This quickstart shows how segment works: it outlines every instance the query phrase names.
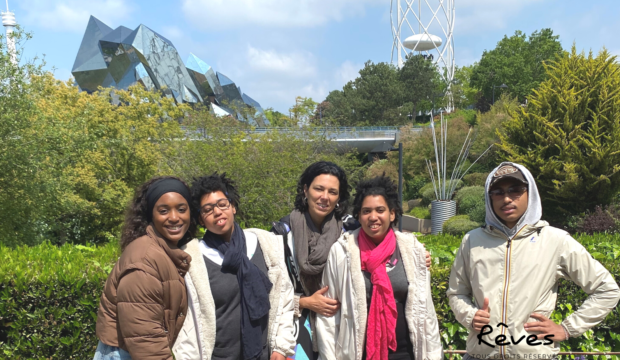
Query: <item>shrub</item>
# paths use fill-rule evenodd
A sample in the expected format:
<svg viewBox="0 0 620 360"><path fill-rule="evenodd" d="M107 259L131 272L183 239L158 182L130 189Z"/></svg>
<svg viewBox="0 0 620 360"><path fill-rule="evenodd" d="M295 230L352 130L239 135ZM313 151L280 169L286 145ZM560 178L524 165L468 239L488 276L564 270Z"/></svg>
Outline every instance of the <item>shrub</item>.
<svg viewBox="0 0 620 360"><path fill-rule="evenodd" d="M101 247L74 246L67 244L59 247L46 243L33 247L19 247L11 249L0 245L0 256L3 260L0 264L0 352L4 359L90 359L94 354L97 343L95 332L95 325L100 297L107 277L119 255L118 243L114 242Z"/></svg>
<svg viewBox="0 0 620 360"><path fill-rule="evenodd" d="M404 199L408 200L421 198L422 196L421 190L425 185L429 183L429 179L422 176L417 176L412 179L406 182L405 184Z"/></svg>
<svg viewBox="0 0 620 360"><path fill-rule="evenodd" d="M444 222L443 227L443 232L447 234L456 235L461 235L466 233L480 226L480 224L471 220L468 215L457 215Z"/></svg>
<svg viewBox="0 0 620 360"><path fill-rule="evenodd" d="M409 214L419 219L431 219L431 215L430 210L428 207L422 206L420 207L416 207L411 210Z"/></svg>
<svg viewBox="0 0 620 360"><path fill-rule="evenodd" d="M457 202L457 210L459 214L468 215L472 221L480 223L484 222L486 213L485 204L485 188L481 186L470 186L468 187L464 187L457 192L455 199Z"/></svg>
<svg viewBox="0 0 620 360"><path fill-rule="evenodd" d="M502 158L522 164L532 172L540 191L542 203L547 217L564 220L567 214L578 214L601 204L609 204L620 189L620 100L620 64L605 49L597 55L578 53L574 45L571 52L566 52L557 60L545 65L547 80L530 96L528 105L512 113L512 119L507 121L504 126L505 132L500 135L500 151Z"/></svg>
<svg viewBox="0 0 620 360"><path fill-rule="evenodd" d="M618 231L619 210L614 206L608 206L604 209L600 206L596 206L594 212L587 214L581 221L577 228L578 232L587 234L602 233L613 233Z"/></svg>
<svg viewBox="0 0 620 360"><path fill-rule="evenodd" d="M434 188L432 183L428 183L420 189L420 191L423 200L422 205L429 205L432 201L436 200L436 196ZM463 181L459 179L456 185L455 190L456 191L463 187ZM449 188L453 182L458 180L449 181L448 179L447 183L446 188Z"/></svg>
<svg viewBox="0 0 620 360"><path fill-rule="evenodd" d="M463 180L466 186L480 186L484 187L489 173L471 173L464 176Z"/></svg>

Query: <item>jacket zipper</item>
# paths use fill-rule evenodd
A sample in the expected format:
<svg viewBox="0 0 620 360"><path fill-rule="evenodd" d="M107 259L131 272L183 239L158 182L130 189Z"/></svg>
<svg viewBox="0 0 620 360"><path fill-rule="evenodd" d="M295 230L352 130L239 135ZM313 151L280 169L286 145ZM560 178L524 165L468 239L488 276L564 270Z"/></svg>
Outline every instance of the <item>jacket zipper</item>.
<svg viewBox="0 0 620 360"><path fill-rule="evenodd" d="M516 233L512 238L506 238L508 239L505 258L505 273L504 288L502 300L502 323L506 324L506 319L508 299L508 294L510 278L511 256L512 251L511 244L512 240L516 238L519 234L525 227L524 227ZM504 346L500 346L500 354L503 360L505 358L505 350ZM503 326L500 334L505 335L506 330Z"/></svg>

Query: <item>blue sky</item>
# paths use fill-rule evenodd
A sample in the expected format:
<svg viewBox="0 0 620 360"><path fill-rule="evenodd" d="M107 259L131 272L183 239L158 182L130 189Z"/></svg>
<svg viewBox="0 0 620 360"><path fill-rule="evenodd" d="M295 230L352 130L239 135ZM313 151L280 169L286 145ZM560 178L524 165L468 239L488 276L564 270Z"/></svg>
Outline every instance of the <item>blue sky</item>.
<svg viewBox="0 0 620 360"><path fill-rule="evenodd" d="M346 82L355 78L358 71L368 59L374 62L390 61L392 40L390 25L390 0L182 0L174 1L152 0L9 0L10 11L15 12L17 21L35 37L25 44L22 60L44 55L49 70L53 67L57 78L68 80L89 16L93 15L113 28L123 25L133 29L142 23L170 39L185 60L191 51L212 66L235 81L242 90L266 107L286 112L297 96L308 96L319 102L332 90L341 88ZM456 0L455 40L456 65L468 65L478 60L485 49L492 49L503 36L521 30L528 33L547 26L560 36L564 48L570 48L574 42L579 49L599 51L603 46L616 55L620 55L620 20L620 0L577 1L573 0Z"/></svg>

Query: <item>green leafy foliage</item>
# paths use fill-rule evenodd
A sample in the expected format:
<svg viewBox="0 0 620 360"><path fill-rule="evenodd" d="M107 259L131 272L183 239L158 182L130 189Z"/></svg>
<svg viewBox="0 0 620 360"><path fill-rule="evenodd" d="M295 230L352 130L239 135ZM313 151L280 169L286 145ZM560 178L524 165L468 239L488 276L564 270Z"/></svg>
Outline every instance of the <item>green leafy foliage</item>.
<svg viewBox="0 0 620 360"><path fill-rule="evenodd" d="M320 115L316 111L312 123L319 125L356 126L372 126L401 125L412 122L418 111L428 111L434 106L439 107L444 100L443 92L445 87L441 80L440 74L432 62L419 55L408 57L403 67L399 70L393 64L367 62L357 78L347 83L342 90L335 90L329 93L324 102L319 105Z"/></svg>
<svg viewBox="0 0 620 360"><path fill-rule="evenodd" d="M92 359L97 343L95 325L99 301L105 281L119 255L120 251L117 243L113 242L101 247L74 246L67 244L59 247L46 243L33 247L24 246L11 249L0 245L0 256L3 260L0 264L0 352L3 359Z"/></svg>
<svg viewBox="0 0 620 360"><path fill-rule="evenodd" d="M411 215L419 219L431 219L431 215L430 210L428 207L424 206L418 206L420 207L415 207L408 213Z"/></svg>
<svg viewBox="0 0 620 360"><path fill-rule="evenodd" d="M246 227L271 228L271 223L290 213L295 198L297 181L305 168L315 161L324 160L335 162L344 168L348 175L350 183L354 186L365 170L353 155L340 153L334 143L309 131L300 130L294 133L273 131L265 134L250 134L239 127L221 127L216 124L192 123L191 127L203 128L209 136L198 141L176 142L170 146L166 160L168 167L172 173L188 180L214 172L225 173L236 182L241 197L236 219Z"/></svg>
<svg viewBox="0 0 620 360"><path fill-rule="evenodd" d="M607 205L615 198L620 190L620 115L620 65L605 49L597 55L580 53L573 47L572 51L546 66L547 78L530 97L528 106L513 112L512 119L504 124L505 133L500 134L500 157L522 164L530 170L536 179L546 214L562 222L569 214L578 214L593 209L595 205Z"/></svg>
<svg viewBox="0 0 620 360"><path fill-rule="evenodd" d="M493 86L499 86L505 83L508 87L507 92L516 97L523 103L525 99L547 76L543 66L545 62L553 60L562 53L562 47L558 36L553 34L552 29L543 29L539 31L534 31L529 37L521 31L516 31L512 37L504 36L493 50L483 52L482 58L474 67L470 77L470 87L481 90L483 96L486 101L492 102L493 92ZM495 87L495 99L498 99L502 89Z"/></svg>
<svg viewBox="0 0 620 360"><path fill-rule="evenodd" d="M457 202L457 212L460 214L467 215L471 221L478 223L484 223L486 213L485 204L485 188L481 186L470 186L468 187L464 187L458 191L455 197L455 201Z"/></svg>
<svg viewBox="0 0 620 360"><path fill-rule="evenodd" d="M488 176L488 173L472 173L465 175L463 178L465 185L470 186L480 186L484 187Z"/></svg>
<svg viewBox="0 0 620 360"><path fill-rule="evenodd" d="M480 226L479 223L471 220L468 215L457 215L444 222L443 227L443 232L447 234L454 235L461 235L466 233Z"/></svg>

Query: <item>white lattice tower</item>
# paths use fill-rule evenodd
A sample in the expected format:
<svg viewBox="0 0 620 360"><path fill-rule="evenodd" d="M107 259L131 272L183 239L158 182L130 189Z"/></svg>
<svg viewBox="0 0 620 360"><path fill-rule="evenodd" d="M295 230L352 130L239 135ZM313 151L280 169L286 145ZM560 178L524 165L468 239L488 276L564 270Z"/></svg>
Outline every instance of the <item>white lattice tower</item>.
<svg viewBox="0 0 620 360"><path fill-rule="evenodd" d="M391 0L391 25L393 38L391 62L395 63L397 67L401 68L407 55L411 52L427 55L431 55L449 89L454 77L455 64L453 35L455 15L455 0ZM427 50L430 46L433 49ZM403 43L407 41L407 46Z"/></svg>
<svg viewBox="0 0 620 360"><path fill-rule="evenodd" d="M10 55L10 59L13 64L17 64L17 60L15 40L12 36L13 30L17 24L15 18L15 14L9 11L8 4L8 0L6 0L6 4L7 12L1 12L3 26L6 28L6 39L7 49Z"/></svg>

